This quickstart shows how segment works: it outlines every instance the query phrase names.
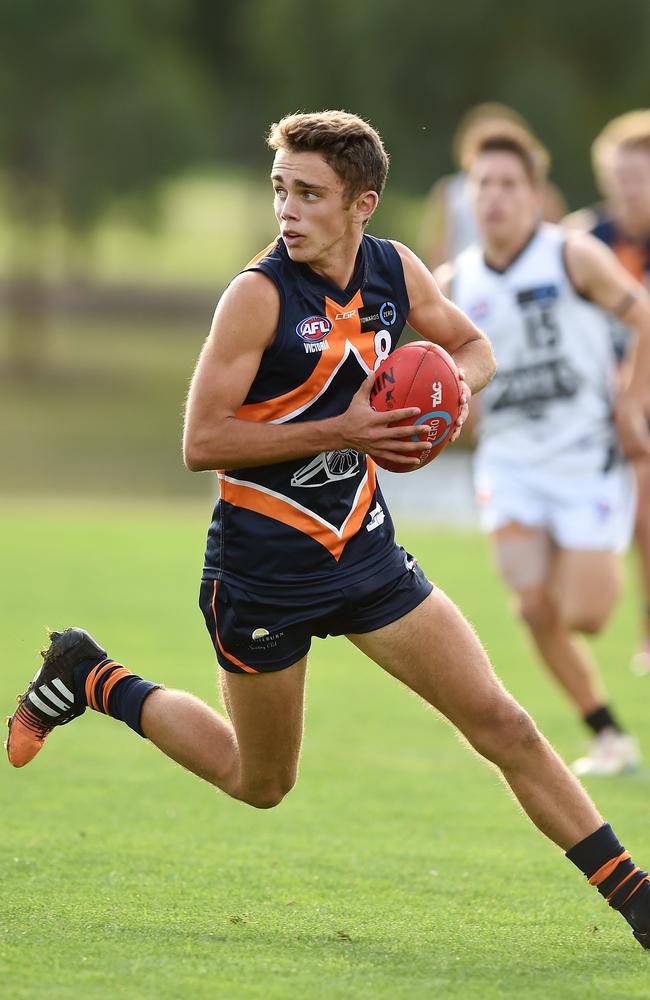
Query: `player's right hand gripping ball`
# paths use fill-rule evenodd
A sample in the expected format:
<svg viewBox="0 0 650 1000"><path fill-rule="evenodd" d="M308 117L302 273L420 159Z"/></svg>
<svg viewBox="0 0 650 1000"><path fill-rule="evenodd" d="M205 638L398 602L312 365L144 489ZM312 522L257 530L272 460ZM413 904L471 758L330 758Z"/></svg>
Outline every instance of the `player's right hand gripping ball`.
<svg viewBox="0 0 650 1000"><path fill-rule="evenodd" d="M417 341L398 348L375 371L375 380L370 395L370 403L376 411L384 412L405 407L419 407L421 412L418 417L402 421L395 426L427 424L432 428L427 438L433 447L426 453L422 453L420 464L416 466L397 465L383 459L374 459L378 465L387 470L400 473L414 471L425 466L439 454L449 441L462 406L460 378L455 363L449 354L440 346L427 341ZM420 436L413 436L412 441L425 440Z"/></svg>

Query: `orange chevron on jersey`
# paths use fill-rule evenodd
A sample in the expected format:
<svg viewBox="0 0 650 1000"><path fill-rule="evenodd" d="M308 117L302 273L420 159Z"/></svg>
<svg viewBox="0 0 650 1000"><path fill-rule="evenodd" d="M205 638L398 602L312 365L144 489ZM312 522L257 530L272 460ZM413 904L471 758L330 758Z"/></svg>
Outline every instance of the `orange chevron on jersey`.
<svg viewBox="0 0 650 1000"><path fill-rule="evenodd" d="M327 338L330 349L320 353L318 363L308 380L290 392L262 402L242 405L235 415L241 419L279 423L287 421L304 412L326 389L351 351L356 355L361 366L369 373L373 370L376 355L372 338L362 338L359 310L364 305L360 289L344 306L325 296L325 313L332 326Z"/></svg>
<svg viewBox="0 0 650 1000"><path fill-rule="evenodd" d="M222 472L218 473L222 501L253 511L289 525L309 536L327 549L338 562L347 542L359 529L374 497L376 481L376 468L372 459L367 460L367 472L357 490L350 512L339 529L334 525L294 500L256 484L235 479Z"/></svg>

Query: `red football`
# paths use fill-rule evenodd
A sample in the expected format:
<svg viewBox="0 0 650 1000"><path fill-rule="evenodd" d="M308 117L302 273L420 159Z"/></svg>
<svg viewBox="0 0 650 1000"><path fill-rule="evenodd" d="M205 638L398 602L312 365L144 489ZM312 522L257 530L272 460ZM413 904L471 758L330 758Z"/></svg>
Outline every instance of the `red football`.
<svg viewBox="0 0 650 1000"><path fill-rule="evenodd" d="M380 459L374 459L379 466L392 472L409 472L423 467L439 454L449 441L453 427L462 407L460 381L457 368L451 356L440 346L427 341L416 341L400 347L381 363L375 373L375 380L370 395L370 402L374 409L382 412L411 406L421 408L420 416L399 422L396 426L426 423L432 428L427 440L432 443L432 447L417 466L404 466ZM414 436L413 440L421 440Z"/></svg>

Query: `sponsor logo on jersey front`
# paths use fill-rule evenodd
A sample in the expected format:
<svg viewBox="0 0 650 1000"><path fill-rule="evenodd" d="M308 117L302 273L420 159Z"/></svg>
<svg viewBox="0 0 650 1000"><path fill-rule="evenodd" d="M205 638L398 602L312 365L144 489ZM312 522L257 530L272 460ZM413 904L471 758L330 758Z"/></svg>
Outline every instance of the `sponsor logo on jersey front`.
<svg viewBox="0 0 650 1000"><path fill-rule="evenodd" d="M322 452L295 471L291 479L291 486L295 488L316 488L356 476L360 466L360 454L351 448L336 451Z"/></svg>
<svg viewBox="0 0 650 1000"><path fill-rule="evenodd" d="M381 526L385 519L385 513L378 501L374 508L369 513L370 520L366 527L366 531L370 532Z"/></svg>
<svg viewBox="0 0 650 1000"><path fill-rule="evenodd" d="M374 305L362 307L358 310L361 332L375 332L383 328L392 326L396 321L398 316L396 307L392 301L385 301L378 306Z"/></svg>
<svg viewBox="0 0 650 1000"><path fill-rule="evenodd" d="M387 301L380 306L379 312L379 316L381 320L385 325L390 326L394 324L397 317L397 313L395 305L391 302Z"/></svg>

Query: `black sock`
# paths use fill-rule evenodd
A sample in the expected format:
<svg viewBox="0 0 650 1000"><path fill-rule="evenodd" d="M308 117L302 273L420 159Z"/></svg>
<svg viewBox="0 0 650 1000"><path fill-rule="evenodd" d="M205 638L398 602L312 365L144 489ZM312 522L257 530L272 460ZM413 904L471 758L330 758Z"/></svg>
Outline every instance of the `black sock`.
<svg viewBox="0 0 650 1000"><path fill-rule="evenodd" d="M86 660L76 666L74 671L76 696L85 702L88 707L124 722L138 734L144 736L140 723L142 707L147 696L162 685L142 679L115 661L105 658L99 661Z"/></svg>
<svg viewBox="0 0 650 1000"><path fill-rule="evenodd" d="M607 823L566 852L566 857L576 865L614 909L620 910L634 929L646 933L650 924L650 886L647 873L636 867L610 827Z"/></svg>
<svg viewBox="0 0 650 1000"><path fill-rule="evenodd" d="M604 705L584 716L584 723L596 734L598 734L607 728L611 728L620 733L624 732L608 706Z"/></svg>

